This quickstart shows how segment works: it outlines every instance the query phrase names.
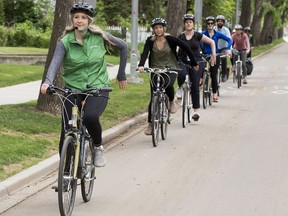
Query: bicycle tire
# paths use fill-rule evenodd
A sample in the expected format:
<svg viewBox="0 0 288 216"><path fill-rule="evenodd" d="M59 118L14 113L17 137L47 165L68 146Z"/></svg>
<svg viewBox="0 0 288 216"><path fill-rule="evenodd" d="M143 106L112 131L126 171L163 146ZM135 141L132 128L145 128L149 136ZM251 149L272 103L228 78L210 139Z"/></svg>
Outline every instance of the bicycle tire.
<svg viewBox="0 0 288 216"><path fill-rule="evenodd" d="M187 101L188 97L187 99L188 90L186 86L184 87L183 88L182 103L182 127L185 128L186 126L187 121L188 123L188 99Z"/></svg>
<svg viewBox="0 0 288 216"><path fill-rule="evenodd" d="M168 126L169 118L169 109L168 111L169 105L169 99L167 95L166 94L164 95L165 99L164 101L161 101L161 111L160 109L161 115L161 123L160 121L161 129L161 136L162 140L165 140L167 137Z"/></svg>
<svg viewBox="0 0 288 216"><path fill-rule="evenodd" d="M236 68L237 66L237 87L240 88L241 86L241 65L239 64L237 64Z"/></svg>
<svg viewBox="0 0 288 216"><path fill-rule="evenodd" d="M203 108L205 109L207 108L208 96L208 78L206 74L204 75L203 86L203 98L202 96L203 100Z"/></svg>
<svg viewBox="0 0 288 216"><path fill-rule="evenodd" d="M221 81L222 77L221 73L222 73L220 69L221 69L219 66L218 70L217 79L217 88L218 86L217 90L217 94L218 98L220 95Z"/></svg>
<svg viewBox="0 0 288 216"><path fill-rule="evenodd" d="M84 168L85 174L81 180L81 192L84 202L88 202L91 198L93 191L95 176L95 166L93 165L92 148L92 140L90 139L86 139L88 140L85 140L83 156L84 156L83 160L85 161L85 166Z"/></svg>
<svg viewBox="0 0 288 216"><path fill-rule="evenodd" d="M77 179L74 179L73 174L74 176L74 169L75 163L74 165L75 147L76 140L75 138L71 136L67 136L64 140L61 152L60 160L59 164L58 181L58 201L59 209L61 216L70 216L72 213L74 206L76 195L77 183Z"/></svg>
<svg viewBox="0 0 288 216"><path fill-rule="evenodd" d="M187 119L188 123L191 123L192 119L192 98L190 90L188 90L187 95Z"/></svg>
<svg viewBox="0 0 288 216"><path fill-rule="evenodd" d="M158 146L159 136L159 122L160 118L159 105L159 97L156 95L155 95L152 100L151 108L152 120L152 138L153 146L156 147Z"/></svg>

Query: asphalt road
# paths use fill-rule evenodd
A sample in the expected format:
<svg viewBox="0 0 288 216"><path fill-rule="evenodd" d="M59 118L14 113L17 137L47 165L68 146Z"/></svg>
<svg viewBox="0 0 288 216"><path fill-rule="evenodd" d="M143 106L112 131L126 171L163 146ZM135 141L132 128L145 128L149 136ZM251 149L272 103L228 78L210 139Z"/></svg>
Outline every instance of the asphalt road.
<svg viewBox="0 0 288 216"><path fill-rule="evenodd" d="M222 216L288 216L288 132L288 68L287 64L288 44L286 43L254 61L254 71L248 79L248 85L244 85L241 89L237 89L231 78L222 85L221 94L218 104L214 104L205 110L201 109L199 122L193 122L183 129L181 125L181 109L175 114L169 128L167 140L160 142L157 148L152 147L151 137L143 135L143 127L136 128L136 134L126 139L118 140L119 144L105 153L108 163L105 168L97 169L97 178L92 200L87 203L82 202L80 189L78 192L73 215L130 216ZM1 215L5 216L34 216L59 215L56 193L48 187L40 192L15 206Z"/></svg>

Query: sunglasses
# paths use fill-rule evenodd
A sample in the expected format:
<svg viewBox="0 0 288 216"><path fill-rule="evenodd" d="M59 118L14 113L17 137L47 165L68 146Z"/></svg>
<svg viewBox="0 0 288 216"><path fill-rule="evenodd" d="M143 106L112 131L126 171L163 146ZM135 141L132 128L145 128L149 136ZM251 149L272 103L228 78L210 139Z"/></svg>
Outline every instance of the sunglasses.
<svg viewBox="0 0 288 216"><path fill-rule="evenodd" d="M207 25L214 25L214 23L212 22L208 22Z"/></svg>

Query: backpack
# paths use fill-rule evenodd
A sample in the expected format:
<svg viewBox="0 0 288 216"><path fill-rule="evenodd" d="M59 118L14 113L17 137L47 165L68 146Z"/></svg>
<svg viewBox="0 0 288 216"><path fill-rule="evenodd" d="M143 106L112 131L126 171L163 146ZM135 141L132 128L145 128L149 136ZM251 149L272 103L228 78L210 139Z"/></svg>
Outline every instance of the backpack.
<svg viewBox="0 0 288 216"><path fill-rule="evenodd" d="M251 75L253 70L253 64L250 58L246 60L247 74L247 75Z"/></svg>

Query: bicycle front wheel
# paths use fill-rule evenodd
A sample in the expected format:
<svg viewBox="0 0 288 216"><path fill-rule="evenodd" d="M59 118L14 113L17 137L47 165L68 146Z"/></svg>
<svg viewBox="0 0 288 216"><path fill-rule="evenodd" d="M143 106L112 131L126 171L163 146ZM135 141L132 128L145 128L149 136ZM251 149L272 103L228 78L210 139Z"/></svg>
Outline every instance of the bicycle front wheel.
<svg viewBox="0 0 288 216"><path fill-rule="evenodd" d="M241 64L237 64L236 68L237 66L237 76L236 74L237 78L237 87L240 88L241 86Z"/></svg>
<svg viewBox="0 0 288 216"><path fill-rule="evenodd" d="M157 147L159 139L159 129L160 117L159 102L159 98L156 94L153 98L151 107L152 119L152 138L153 146L156 147Z"/></svg>
<svg viewBox="0 0 288 216"><path fill-rule="evenodd" d="M76 139L75 138L71 136L67 136L64 141L61 153L59 165L58 180L58 203L61 216L70 216L72 213L74 206L76 194L77 184L77 179L74 178L75 156Z"/></svg>
<svg viewBox="0 0 288 216"><path fill-rule="evenodd" d="M203 100L203 108L206 109L208 100L209 88L208 82L209 82L207 75L205 73L203 83L203 98L202 96Z"/></svg>
<svg viewBox="0 0 288 216"><path fill-rule="evenodd" d="M185 128L186 126L186 124L188 120L189 112L188 114L189 110L187 109L188 107L188 90L186 86L183 88L182 103L182 127Z"/></svg>
<svg viewBox="0 0 288 216"><path fill-rule="evenodd" d="M169 117L169 113L168 109L169 105L169 99L167 95L165 93L165 100L161 102L161 112L160 110L161 116L161 134L162 140L165 140L167 136L168 127Z"/></svg>
<svg viewBox="0 0 288 216"><path fill-rule="evenodd" d="M84 148L83 156L84 156L83 160L85 161L84 174L85 174L81 180L81 191L84 202L88 202L91 198L93 190L95 177L95 166L93 165L92 148L92 141L93 140L89 139L85 141Z"/></svg>

